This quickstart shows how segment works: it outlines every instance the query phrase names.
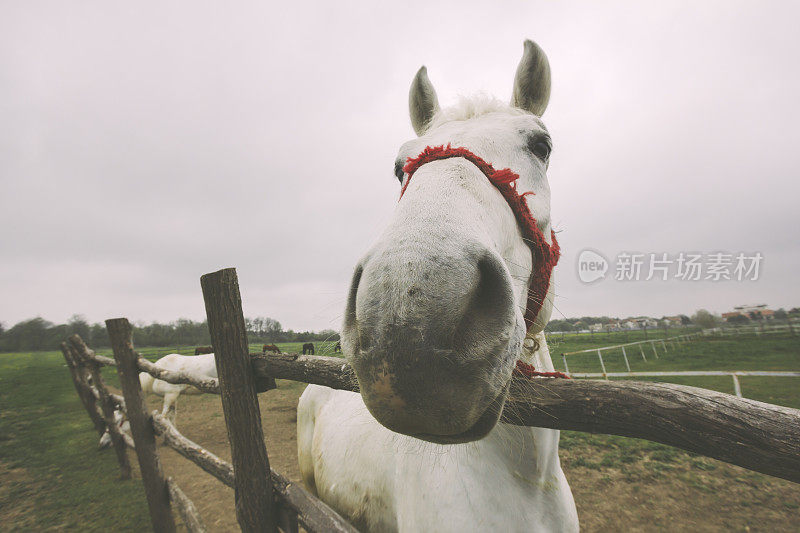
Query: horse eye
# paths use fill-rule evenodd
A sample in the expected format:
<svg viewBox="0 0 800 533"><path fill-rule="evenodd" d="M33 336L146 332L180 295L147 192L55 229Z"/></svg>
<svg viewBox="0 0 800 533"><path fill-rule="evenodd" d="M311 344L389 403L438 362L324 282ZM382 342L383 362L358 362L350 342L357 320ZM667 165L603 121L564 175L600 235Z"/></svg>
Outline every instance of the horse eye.
<svg viewBox="0 0 800 533"><path fill-rule="evenodd" d="M403 168L404 164L400 161L396 161L394 169L394 173L397 178L400 182L402 185L405 175Z"/></svg>
<svg viewBox="0 0 800 533"><path fill-rule="evenodd" d="M542 141L540 141L533 144L530 148L532 153L537 157L543 161L546 161L549 157L551 150L550 145Z"/></svg>

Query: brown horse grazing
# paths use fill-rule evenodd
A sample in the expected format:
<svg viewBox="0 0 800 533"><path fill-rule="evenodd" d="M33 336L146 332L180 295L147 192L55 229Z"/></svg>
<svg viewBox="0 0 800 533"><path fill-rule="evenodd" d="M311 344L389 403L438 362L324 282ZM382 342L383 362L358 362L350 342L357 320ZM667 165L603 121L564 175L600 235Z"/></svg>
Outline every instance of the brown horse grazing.
<svg viewBox="0 0 800 533"><path fill-rule="evenodd" d="M276 345L272 344L263 344L262 354L266 354L269 351L273 353L277 353L280 354L281 352L279 348Z"/></svg>
<svg viewBox="0 0 800 533"><path fill-rule="evenodd" d="M204 346L200 347L196 347L194 354L195 355L209 354L214 353L214 348L211 346Z"/></svg>
<svg viewBox="0 0 800 533"><path fill-rule="evenodd" d="M341 348L341 343L338 341L337 341L334 348L334 353L341 353L342 349Z"/></svg>
<svg viewBox="0 0 800 533"><path fill-rule="evenodd" d="M314 348L314 344L312 343L304 343L303 346L302 351L303 355L310 354L310 355L314 355L315 353Z"/></svg>

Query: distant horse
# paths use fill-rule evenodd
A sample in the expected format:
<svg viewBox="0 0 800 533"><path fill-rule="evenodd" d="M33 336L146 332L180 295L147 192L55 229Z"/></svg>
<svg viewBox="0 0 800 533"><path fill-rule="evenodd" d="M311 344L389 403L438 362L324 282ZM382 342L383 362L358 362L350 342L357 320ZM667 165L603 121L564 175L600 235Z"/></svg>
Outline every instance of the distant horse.
<svg viewBox="0 0 800 533"><path fill-rule="evenodd" d="M195 355L200 355L214 353L214 348L211 346L203 346L199 347L196 347L194 354Z"/></svg>
<svg viewBox="0 0 800 533"><path fill-rule="evenodd" d="M334 353L342 353L341 344L339 341L337 341L334 348Z"/></svg>
<svg viewBox="0 0 800 533"><path fill-rule="evenodd" d="M187 384L172 384L156 378L145 372L140 372L139 378L143 393L153 393L164 397L162 414L175 423L178 396L182 393L189 394L201 394L199 390ZM218 378L214 353L195 356L172 354L165 355L154 363L156 367L168 370L187 373L200 377Z"/></svg>
<svg viewBox="0 0 800 533"><path fill-rule="evenodd" d="M269 352L280 354L281 352L280 350L276 345L272 344L263 344L262 354L266 354L268 350Z"/></svg>
<svg viewBox="0 0 800 533"><path fill-rule="evenodd" d="M310 355L314 355L315 354L314 345L313 343L305 343L304 345L303 343L302 351L303 355L310 354Z"/></svg>
<svg viewBox="0 0 800 533"><path fill-rule="evenodd" d="M129 421L125 419L124 413L117 408L114 412L114 422L121 432L130 434L130 425ZM111 435L107 428L99 440L98 449L104 449L110 447L112 443Z"/></svg>

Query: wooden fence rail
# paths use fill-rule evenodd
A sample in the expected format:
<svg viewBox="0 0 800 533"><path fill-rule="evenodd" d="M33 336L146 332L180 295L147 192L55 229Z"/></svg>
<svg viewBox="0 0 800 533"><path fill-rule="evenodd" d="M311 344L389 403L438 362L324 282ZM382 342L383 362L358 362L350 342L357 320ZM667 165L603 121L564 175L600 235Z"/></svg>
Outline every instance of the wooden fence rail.
<svg viewBox="0 0 800 533"><path fill-rule="evenodd" d="M662 443L714 458L753 470L800 483L800 410L777 406L700 388L664 383L550 379L540 378L532 380L516 377L512 381L511 391L502 417L505 422L520 425L634 437ZM351 368L342 358L294 355L252 355L254 372L282 379L290 379L358 392L358 386Z"/></svg>
<svg viewBox="0 0 800 533"><path fill-rule="evenodd" d="M744 399L704 389L665 383L633 382L603 382L583 380L527 380L515 377L503 420L515 424L627 436L659 442L711 457L753 470L800 483L800 411ZM253 372L258 376L292 380L359 392L358 384L350 366L341 358L292 354L262 354L250 353ZM636 423L623 423L620 419L623 415ZM665 403L665 394L671 399ZM535 393L528 391L533 386Z"/></svg>
<svg viewBox="0 0 800 533"><path fill-rule="evenodd" d="M143 357L139 352L136 352L136 365L139 370L151 374L154 378L174 384L187 384L192 386L205 393L215 394L219 394L219 379L189 372L175 371L164 369L157 366L152 362ZM87 353L89 358L96 364L103 366L118 366L115 360L104 356L98 355L92 350L87 348Z"/></svg>
<svg viewBox="0 0 800 533"><path fill-rule="evenodd" d="M205 533L206 528L195 506L170 476L166 480L167 487L171 502L175 504L188 530L193 533Z"/></svg>
<svg viewBox="0 0 800 533"><path fill-rule="evenodd" d="M276 471L271 470L272 483L279 503L295 512L301 525L309 531L356 532L353 527L322 501L314 497L301 487L291 482ZM162 415L155 413L152 417L154 427L157 434L165 438L165 443L178 453L191 461L229 487L234 487L234 470L233 466L185 437Z"/></svg>

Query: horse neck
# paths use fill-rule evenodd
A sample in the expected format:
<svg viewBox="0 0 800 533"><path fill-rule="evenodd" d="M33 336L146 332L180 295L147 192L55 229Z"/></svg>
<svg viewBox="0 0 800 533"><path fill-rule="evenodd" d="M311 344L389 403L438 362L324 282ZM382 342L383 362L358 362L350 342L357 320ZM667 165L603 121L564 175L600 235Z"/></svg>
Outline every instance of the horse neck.
<svg viewBox="0 0 800 533"><path fill-rule="evenodd" d="M528 334L523 343L523 348L519 359L526 363L533 365L537 371L555 371L550 354L549 349L544 332L534 333Z"/></svg>
<svg viewBox="0 0 800 533"><path fill-rule="evenodd" d="M558 453L560 431L551 429L524 427L500 422L485 440L498 453L503 455L507 465L516 473L527 479L545 479L556 473L560 468ZM520 359L541 371L553 371L554 367L550 355L544 333L530 334L523 344L523 349ZM540 381L550 378L532 378Z"/></svg>

